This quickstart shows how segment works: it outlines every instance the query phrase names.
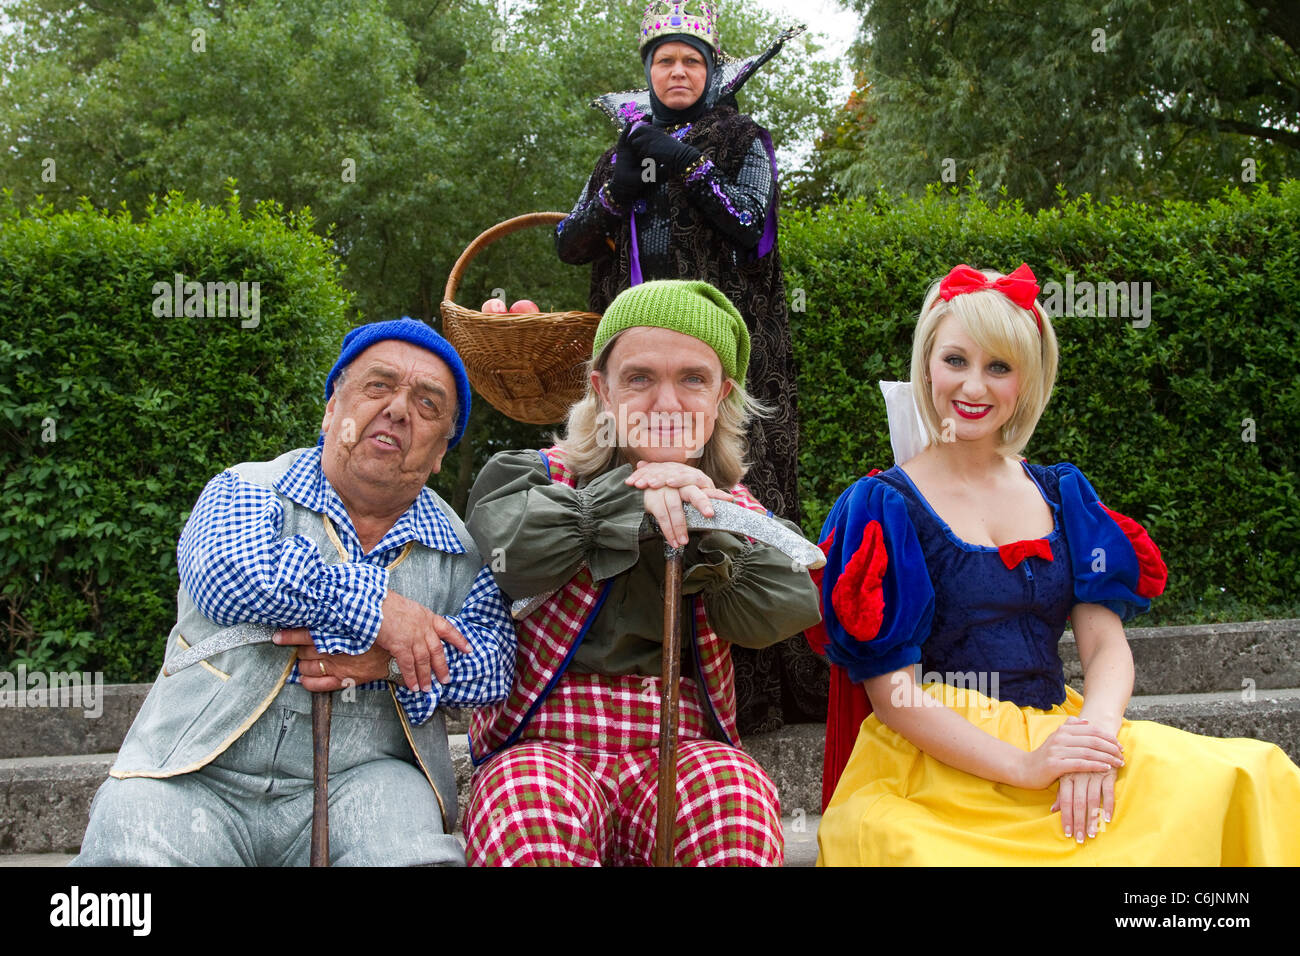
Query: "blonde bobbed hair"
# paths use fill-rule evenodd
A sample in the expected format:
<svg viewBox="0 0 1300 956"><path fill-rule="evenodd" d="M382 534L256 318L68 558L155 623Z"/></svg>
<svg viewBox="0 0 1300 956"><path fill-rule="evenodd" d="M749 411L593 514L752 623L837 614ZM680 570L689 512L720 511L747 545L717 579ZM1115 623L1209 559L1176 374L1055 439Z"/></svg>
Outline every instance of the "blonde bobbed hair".
<svg viewBox="0 0 1300 956"><path fill-rule="evenodd" d="M957 295L947 302L940 297L940 284L937 280L929 289L919 315L913 341L910 372L914 402L921 417L928 442L936 445L943 441L944 424L931 399L928 369L938 327L950 315L956 316L971 339L984 351L1000 358L1020 372L1020 386L1015 412L1000 431L999 452L1017 457L1027 445L1050 398L1058 368L1059 350L1052 324L1036 299L1034 304L1042 323L1041 335L1033 312L1019 307L1000 291L989 289ZM990 270L980 270L989 281L1001 278L1004 274Z"/></svg>

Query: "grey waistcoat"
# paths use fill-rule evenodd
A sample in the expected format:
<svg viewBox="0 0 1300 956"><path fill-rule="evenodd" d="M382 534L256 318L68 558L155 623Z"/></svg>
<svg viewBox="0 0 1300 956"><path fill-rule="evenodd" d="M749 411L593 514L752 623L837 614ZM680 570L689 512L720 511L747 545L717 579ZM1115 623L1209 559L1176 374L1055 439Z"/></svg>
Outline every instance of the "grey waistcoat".
<svg viewBox="0 0 1300 956"><path fill-rule="evenodd" d="M296 649L261 643L237 647L170 676L160 673L128 733L110 773L114 777L169 777L198 770L220 755L260 717L277 697L296 660ZM389 588L441 614L459 614L482 562L471 536L449 506L434 494L435 501L466 549L466 554L448 554L414 542L389 568ZM419 767L429 781L442 808L445 832L453 832L457 812L455 776L441 709L420 726L411 727L391 690L355 690L355 694L389 694ZM315 543L325 563L344 561L327 530L328 518L276 493L284 510L283 537L302 535ZM223 630L201 613L183 586L178 590L178 621L167 639L166 658ZM250 483L271 487L305 450L299 448L272 461L238 464L233 470Z"/></svg>

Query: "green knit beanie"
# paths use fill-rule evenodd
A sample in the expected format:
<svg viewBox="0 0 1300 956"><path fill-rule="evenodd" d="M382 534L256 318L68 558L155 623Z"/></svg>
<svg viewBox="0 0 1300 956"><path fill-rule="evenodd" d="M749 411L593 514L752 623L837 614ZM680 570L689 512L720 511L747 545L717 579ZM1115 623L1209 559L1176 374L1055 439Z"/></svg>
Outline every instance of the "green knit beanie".
<svg viewBox="0 0 1300 956"><path fill-rule="evenodd" d="M642 283L622 292L610 304L596 329L592 355L594 361L612 338L624 330L636 327L653 327L669 329L695 338L709 345L717 353L725 375L744 385L750 354L750 336L741 315L721 291L705 281L660 280Z"/></svg>

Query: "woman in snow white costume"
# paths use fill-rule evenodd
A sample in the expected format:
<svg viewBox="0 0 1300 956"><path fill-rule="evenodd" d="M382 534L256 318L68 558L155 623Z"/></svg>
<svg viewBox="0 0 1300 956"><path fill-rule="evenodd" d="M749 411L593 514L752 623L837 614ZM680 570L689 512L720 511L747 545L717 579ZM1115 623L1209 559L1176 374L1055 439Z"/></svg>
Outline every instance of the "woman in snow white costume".
<svg viewBox="0 0 1300 956"><path fill-rule="evenodd" d="M1030 465L1020 457L1045 407L1055 379L1059 351L1050 322L1035 299L1039 287L1026 264L1006 276L961 265L928 291L914 336L911 377L916 415L890 408L898 466L859 480L840 496L822 530L828 561L820 585L825 627L809 637L834 663L824 788L829 799L818 835L821 865L1160 864L1209 865L1300 864L1300 771L1277 746L1253 740L1208 738L1123 716L1133 687L1134 665L1122 625L1164 590L1166 570L1159 550L1138 523L1105 507L1078 467ZM1086 676L1082 696L1066 684L1056 645L1069 619ZM896 424L919 416L921 433L908 450ZM946 682L917 683L914 665Z"/></svg>

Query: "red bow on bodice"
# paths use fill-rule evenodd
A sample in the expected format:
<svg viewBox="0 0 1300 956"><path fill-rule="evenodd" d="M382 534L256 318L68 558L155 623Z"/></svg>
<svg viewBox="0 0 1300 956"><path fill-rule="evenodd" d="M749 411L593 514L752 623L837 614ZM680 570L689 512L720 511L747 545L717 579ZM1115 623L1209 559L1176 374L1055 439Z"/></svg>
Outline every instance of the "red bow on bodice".
<svg viewBox="0 0 1300 956"><path fill-rule="evenodd" d="M1053 559L1050 545L1046 538L1012 542L998 547L998 553L1007 569L1013 569L1025 559L1034 556L1042 558L1051 563Z"/></svg>

